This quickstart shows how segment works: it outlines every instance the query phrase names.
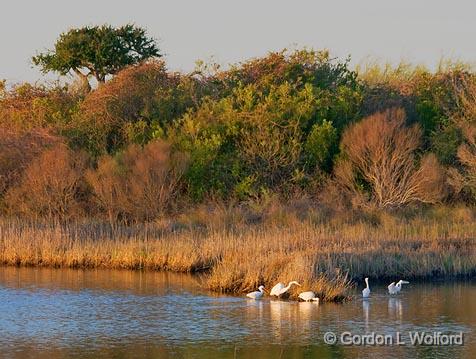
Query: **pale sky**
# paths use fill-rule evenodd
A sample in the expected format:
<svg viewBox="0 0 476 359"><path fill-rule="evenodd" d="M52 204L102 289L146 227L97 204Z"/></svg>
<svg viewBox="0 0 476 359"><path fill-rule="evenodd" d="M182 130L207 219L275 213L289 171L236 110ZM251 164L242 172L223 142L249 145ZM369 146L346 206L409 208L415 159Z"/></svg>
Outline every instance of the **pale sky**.
<svg viewBox="0 0 476 359"><path fill-rule="evenodd" d="M328 48L332 54L344 58L350 54L354 64L369 59L394 63L405 60L434 67L442 57L456 59L474 63L476 59L476 2L469 0L340 0L315 1L249 0L232 1L222 0L175 1L123 0L14 0L2 1L0 13L0 79L6 79L11 83L22 81L36 81L46 78L29 61L36 52L52 47L59 34L73 27L108 23L116 26L128 23L134 23L147 29L149 35L157 39L169 68L173 70L192 70L197 59L212 60L224 65L263 55L270 51L297 47Z"/></svg>

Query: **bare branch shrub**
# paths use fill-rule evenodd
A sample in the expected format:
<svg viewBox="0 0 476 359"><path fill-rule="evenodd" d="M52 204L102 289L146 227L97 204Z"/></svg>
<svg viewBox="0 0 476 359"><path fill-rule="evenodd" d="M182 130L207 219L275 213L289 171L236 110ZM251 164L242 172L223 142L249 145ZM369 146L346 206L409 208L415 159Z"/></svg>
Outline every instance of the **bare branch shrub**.
<svg viewBox="0 0 476 359"><path fill-rule="evenodd" d="M86 156L81 153L74 153L61 143L45 151L30 164L25 170L18 186L14 186L6 193L5 200L7 206L12 213L33 217L66 218L79 215L82 210L82 201L84 193L83 176L87 163Z"/></svg>
<svg viewBox="0 0 476 359"><path fill-rule="evenodd" d="M119 219L150 220L158 217L170 206L170 202L176 195L179 189L180 181L188 163L187 157L179 153L173 153L169 144L162 141L154 141L142 148L137 145L130 145L123 154L115 158L104 156L99 162L98 169L87 174L88 181L92 187L96 198L101 207L107 214L111 222Z"/></svg>
<svg viewBox="0 0 476 359"><path fill-rule="evenodd" d="M465 124L461 124L465 141L458 149L457 156L460 167L458 168L450 168L448 171L448 181L454 192L458 194L465 192L470 195L472 201L476 200L476 126L467 123Z"/></svg>
<svg viewBox="0 0 476 359"><path fill-rule="evenodd" d="M463 76L453 79L453 86L457 101L456 111L452 114L452 118L457 127L461 130L463 137L463 142L458 148L456 157L458 161L455 166L448 169L448 183L455 194L460 195L473 204L476 200L476 78L473 76Z"/></svg>
<svg viewBox="0 0 476 359"><path fill-rule="evenodd" d="M60 142L59 138L51 134L46 130L19 131L13 130L5 126L0 126L0 197L13 185L19 180L23 171L28 164L46 148Z"/></svg>
<svg viewBox="0 0 476 359"><path fill-rule="evenodd" d="M418 165L416 157L416 152L420 146L421 132L419 126L405 127L405 112L401 109L393 109L370 116L348 128L344 133L341 144L344 157L337 163L335 170L335 178L341 189L356 207L363 206L382 208L396 207L415 202L434 203L440 200L443 194L443 173L434 155L430 154L423 157Z"/></svg>

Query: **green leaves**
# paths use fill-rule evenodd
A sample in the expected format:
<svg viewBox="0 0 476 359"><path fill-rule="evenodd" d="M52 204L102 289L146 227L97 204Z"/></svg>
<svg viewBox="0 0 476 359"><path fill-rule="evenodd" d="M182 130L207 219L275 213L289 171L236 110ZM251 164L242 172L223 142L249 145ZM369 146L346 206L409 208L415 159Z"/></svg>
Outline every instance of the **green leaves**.
<svg viewBox="0 0 476 359"><path fill-rule="evenodd" d="M147 37L144 29L130 25L126 25L119 28L103 25L104 26L86 27L74 29L60 35L54 49L38 55L31 58L34 64L41 67L43 72L55 71L64 76L72 71L81 76L94 76L98 82L104 82L107 75L112 75L129 65L135 64L146 59L161 56L154 40Z"/></svg>
<svg viewBox="0 0 476 359"><path fill-rule="evenodd" d="M318 167L326 169L330 167L333 155L336 154L338 147L338 135L337 130L333 127L332 122L325 120L320 124L315 124L312 128L306 140L305 146L306 155L308 156L307 161L310 168Z"/></svg>

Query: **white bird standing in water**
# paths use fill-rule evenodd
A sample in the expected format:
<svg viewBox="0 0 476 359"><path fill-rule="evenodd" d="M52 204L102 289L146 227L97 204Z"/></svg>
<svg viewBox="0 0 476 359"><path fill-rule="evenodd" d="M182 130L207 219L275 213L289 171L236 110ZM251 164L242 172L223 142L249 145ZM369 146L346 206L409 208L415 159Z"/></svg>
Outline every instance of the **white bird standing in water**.
<svg viewBox="0 0 476 359"><path fill-rule="evenodd" d="M387 286L388 290L388 291L390 295L398 294L396 293L398 292L395 285L395 282L393 282Z"/></svg>
<svg viewBox="0 0 476 359"><path fill-rule="evenodd" d="M251 292L245 295L249 298L257 300L262 298L264 293L264 288L265 288L262 284L260 287L259 285L258 291Z"/></svg>
<svg viewBox="0 0 476 359"><path fill-rule="evenodd" d="M304 301L308 302L310 301L314 301L318 303L319 303L319 298L317 297L316 296L314 292L310 291L308 291L300 293L298 297Z"/></svg>
<svg viewBox="0 0 476 359"><path fill-rule="evenodd" d="M395 284L395 282L392 282L388 287L389 294L394 295L394 294L398 294L401 290L402 286L402 284L409 284L409 282L407 281L401 280Z"/></svg>
<svg viewBox="0 0 476 359"><path fill-rule="evenodd" d="M292 281L288 283L288 286L285 286L284 283L280 282L274 286L271 290L270 295L278 297L284 294L290 289L293 284L300 286L300 284L296 281Z"/></svg>
<svg viewBox="0 0 476 359"><path fill-rule="evenodd" d="M402 284L409 284L410 282L405 281L407 280L401 280L401 278L395 286L395 290L396 288L397 293L401 293L400 292L402 289Z"/></svg>
<svg viewBox="0 0 476 359"><path fill-rule="evenodd" d="M367 287L362 290L362 294L363 298L368 298L370 295L370 291L368 278L366 276L365 280L366 286Z"/></svg>

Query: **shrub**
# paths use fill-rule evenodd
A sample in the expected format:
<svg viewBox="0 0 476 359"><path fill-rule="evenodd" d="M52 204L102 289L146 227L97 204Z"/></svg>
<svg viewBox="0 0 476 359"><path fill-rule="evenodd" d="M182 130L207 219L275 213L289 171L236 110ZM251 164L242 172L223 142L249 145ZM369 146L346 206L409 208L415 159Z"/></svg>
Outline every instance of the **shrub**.
<svg viewBox="0 0 476 359"><path fill-rule="evenodd" d="M154 219L161 215L171 206L171 202L178 193L181 177L188 163L187 158L180 153L173 153L169 144L159 140L151 142L143 148L137 145L131 145L122 153L114 157L107 155L100 159L97 170L88 172L87 179L91 186L96 199L101 208L106 212L111 222L118 219L127 220L149 220Z"/></svg>
<svg viewBox="0 0 476 359"><path fill-rule="evenodd" d="M21 176L23 171L33 159L37 156L46 148L60 142L60 138L51 134L46 130L16 131L4 126L0 126L0 198L13 185L17 184Z"/></svg>
<svg viewBox="0 0 476 359"><path fill-rule="evenodd" d="M263 187L277 188L292 181L293 174L300 165L302 153L302 146L306 130L316 119L316 100L311 85L299 90L287 83L270 88L267 94L250 85L237 88L232 95L218 101L214 100L205 101L195 112L186 114L173 128L172 139L184 151L191 155L191 166L187 174L187 180L192 198L200 200L207 194L217 194L223 197L237 196L244 199L243 194L257 193Z"/></svg>
<svg viewBox="0 0 476 359"><path fill-rule="evenodd" d="M448 181L455 194L472 204L476 203L476 76L467 75L461 76L453 83L455 92L457 96L457 105L455 110L452 114L452 126L460 132L461 139L458 146L453 167L448 170Z"/></svg>
<svg viewBox="0 0 476 359"><path fill-rule="evenodd" d="M286 83L279 86L270 88L270 93L266 95L249 86L236 93L235 101L239 104L235 110L235 115L239 120L240 137L237 142L238 154L250 173L259 179L258 184L271 188L278 187L290 180L293 172L299 165L302 153L305 130L315 119L315 110L317 102L311 86L307 86L301 90L296 90L290 85Z"/></svg>
<svg viewBox="0 0 476 359"><path fill-rule="evenodd" d="M129 143L139 139L143 144L152 138L152 133L161 125L155 120L162 115L156 112L156 94L159 89L167 88L174 79L167 74L164 63L154 61L128 68L120 72L111 80L89 94L81 105L75 123L75 127L71 129L71 134L76 145L85 148L94 155L114 152L125 147ZM143 138L139 137L138 131L142 134Z"/></svg>
<svg viewBox="0 0 476 359"><path fill-rule="evenodd" d="M356 206L374 206L380 208L386 208L397 207L415 202L434 203L440 200L443 194L443 178L442 171L434 155L428 154L423 157L418 166L416 158L421 139L421 131L417 124L411 127L405 127L405 112L400 109L393 109L370 116L346 130L343 136L341 144L343 155L335 169L335 178L341 187L352 199Z"/></svg>
<svg viewBox="0 0 476 359"><path fill-rule="evenodd" d="M328 89L336 89L341 86L349 86L353 87L357 85L356 73L350 70L348 66L348 61L337 61L331 57L328 50L316 51L315 50L303 49L304 50L271 52L265 57L252 59L244 62L232 67L229 71L224 72L221 76L229 87L233 88L239 85L246 85L253 84L261 91L266 91L274 86L278 86L284 83L289 83L299 87L303 87L307 84L317 88Z"/></svg>
<svg viewBox="0 0 476 359"><path fill-rule="evenodd" d="M449 183L456 194L461 194L467 198L469 202L476 203L476 126L469 124L465 124L463 131L465 142L458 148L457 155L458 161L460 165L458 169L455 167L449 169Z"/></svg>
<svg viewBox="0 0 476 359"><path fill-rule="evenodd" d="M73 95L67 91L67 87L55 86L48 88L44 86L36 86L29 84L23 84L14 87L10 90L5 90L0 93L0 126L19 131L30 131L39 128L55 127L59 129L64 129L70 121L72 115L75 111L80 97Z"/></svg>
<svg viewBox="0 0 476 359"><path fill-rule="evenodd" d="M27 167L18 186L12 187L5 196L6 203L11 213L33 217L43 217L64 219L80 215L83 208L85 191L83 176L87 163L85 155L81 153L74 153L61 143L54 147L46 150Z"/></svg>
<svg viewBox="0 0 476 359"><path fill-rule="evenodd" d="M337 152L338 143L337 138L337 130L333 127L332 122L324 120L323 124L314 124L308 136L304 147L307 158L308 165L312 168L317 166L325 169L329 169L333 157Z"/></svg>

